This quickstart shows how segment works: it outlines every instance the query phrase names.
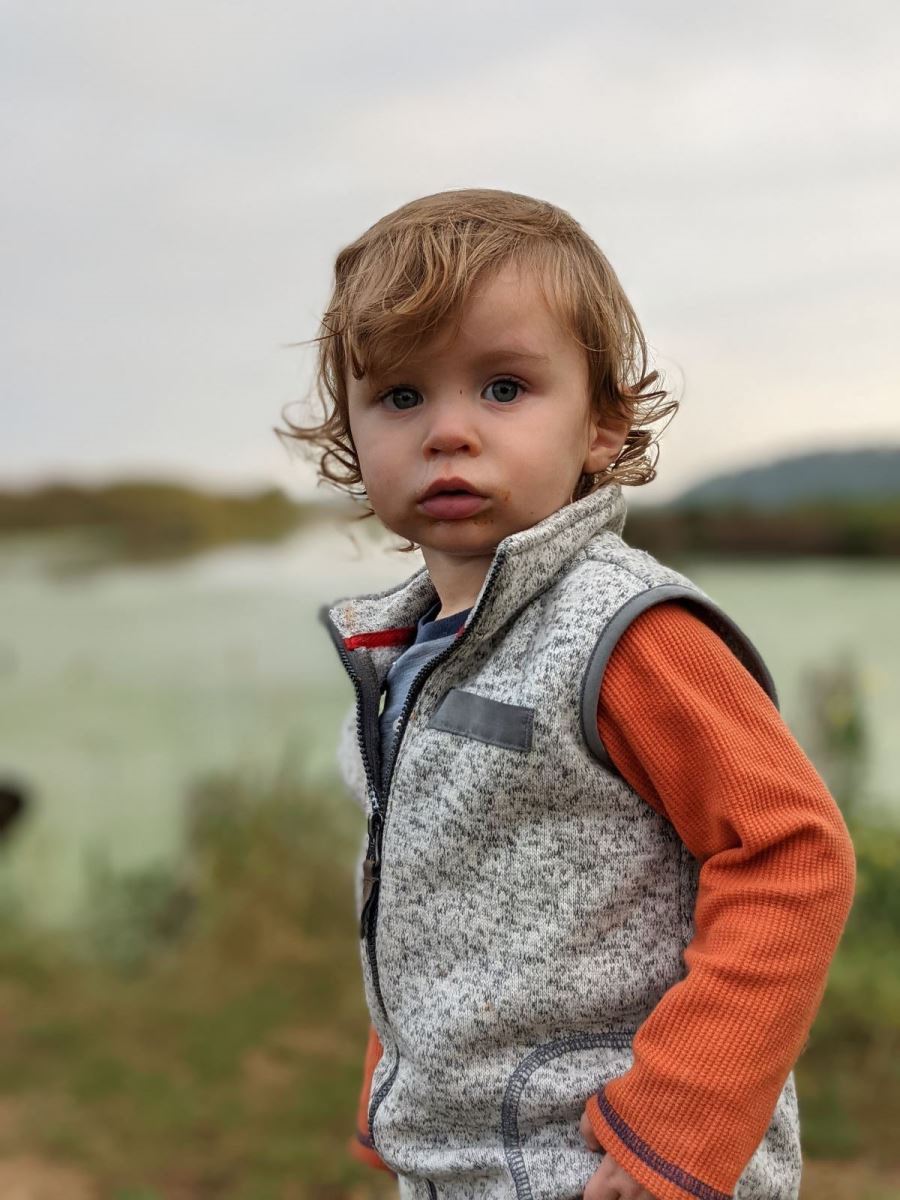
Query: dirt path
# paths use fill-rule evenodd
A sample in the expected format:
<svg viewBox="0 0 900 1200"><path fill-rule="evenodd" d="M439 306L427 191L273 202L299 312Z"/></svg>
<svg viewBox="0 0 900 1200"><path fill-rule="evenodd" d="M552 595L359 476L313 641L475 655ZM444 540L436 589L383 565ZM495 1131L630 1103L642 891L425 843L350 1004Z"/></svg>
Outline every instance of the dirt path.
<svg viewBox="0 0 900 1200"><path fill-rule="evenodd" d="M99 1194L89 1177L75 1168L55 1165L28 1154L0 1160L0 1195L5 1200L99 1200Z"/></svg>

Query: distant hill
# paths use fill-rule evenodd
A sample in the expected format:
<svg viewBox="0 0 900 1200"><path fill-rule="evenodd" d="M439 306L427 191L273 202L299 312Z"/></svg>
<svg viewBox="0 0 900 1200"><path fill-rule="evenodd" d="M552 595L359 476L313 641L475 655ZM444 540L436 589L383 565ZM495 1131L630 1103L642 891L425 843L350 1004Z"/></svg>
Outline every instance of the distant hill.
<svg viewBox="0 0 900 1200"><path fill-rule="evenodd" d="M900 498L900 446L883 448L865 447L849 450L823 451L785 457L753 467L722 473L689 488L664 506L673 509L737 506L766 511L785 509L800 504L822 501L851 502Z"/></svg>

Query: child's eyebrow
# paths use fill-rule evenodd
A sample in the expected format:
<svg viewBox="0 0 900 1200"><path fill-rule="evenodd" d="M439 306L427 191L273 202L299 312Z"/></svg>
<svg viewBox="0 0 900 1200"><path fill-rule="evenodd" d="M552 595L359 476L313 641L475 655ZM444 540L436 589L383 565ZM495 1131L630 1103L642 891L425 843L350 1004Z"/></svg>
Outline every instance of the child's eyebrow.
<svg viewBox="0 0 900 1200"><path fill-rule="evenodd" d="M532 351L521 347L509 346L500 346L482 352L472 357L471 364L477 368L483 368L486 364L502 359L507 361L517 359L532 362L540 362L547 363L551 361L550 356ZM368 378L373 384L380 385L393 373L389 370L369 372ZM405 369L410 372L414 372L427 364L427 360L413 359L407 360Z"/></svg>
<svg viewBox="0 0 900 1200"><path fill-rule="evenodd" d="M499 346L474 357L473 361L477 364L498 358L510 359L516 358L534 361L549 362L551 358L547 355L533 352L526 349L513 346Z"/></svg>

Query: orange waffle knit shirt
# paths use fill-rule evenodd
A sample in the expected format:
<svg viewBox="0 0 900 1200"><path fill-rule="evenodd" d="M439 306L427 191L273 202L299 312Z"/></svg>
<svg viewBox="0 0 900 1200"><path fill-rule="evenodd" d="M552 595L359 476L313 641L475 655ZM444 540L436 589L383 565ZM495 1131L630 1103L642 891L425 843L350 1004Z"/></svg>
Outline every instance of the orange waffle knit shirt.
<svg viewBox="0 0 900 1200"><path fill-rule="evenodd" d="M649 1192L663 1200L697 1200L694 1195L653 1171L654 1154L728 1195L759 1143L788 1074L803 1049L824 992L829 967L852 904L856 875L855 855L846 825L833 797L765 692L716 634L682 603L668 600L641 613L623 633L606 666L598 704L598 732L617 769L642 798L670 821L701 867L695 911L695 934L684 952L687 975L666 992L634 1036L632 1069L606 1085L603 1094L612 1110L646 1146L642 1156L623 1142L601 1113L595 1096L585 1098L589 1120L602 1147ZM383 1050L370 1026L352 1155L387 1170L368 1138L367 1115L372 1075Z"/></svg>

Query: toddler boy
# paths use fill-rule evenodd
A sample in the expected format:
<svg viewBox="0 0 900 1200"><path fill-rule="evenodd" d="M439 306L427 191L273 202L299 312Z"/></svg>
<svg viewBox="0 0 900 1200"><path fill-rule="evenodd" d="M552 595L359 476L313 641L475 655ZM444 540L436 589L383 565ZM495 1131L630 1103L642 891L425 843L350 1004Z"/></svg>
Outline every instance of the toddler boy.
<svg viewBox="0 0 900 1200"><path fill-rule="evenodd" d="M363 978L372 1026L360 1111L359 1154L397 1174L401 1197L669 1200L796 1200L802 1168L793 1067L806 1040L853 897L856 863L846 826L831 795L779 715L775 687L760 654L736 623L692 580L624 541L624 487L652 480L650 423L678 408L647 368L646 344L635 315L606 257L570 216L550 204L510 193L475 189L424 197L385 217L339 254L320 344L319 377L327 410L321 426L291 431L321 448L321 476L364 497L382 523L421 551L426 566L396 588L334 602L321 613L357 695L340 741L343 778L368 817L356 888Z"/></svg>

